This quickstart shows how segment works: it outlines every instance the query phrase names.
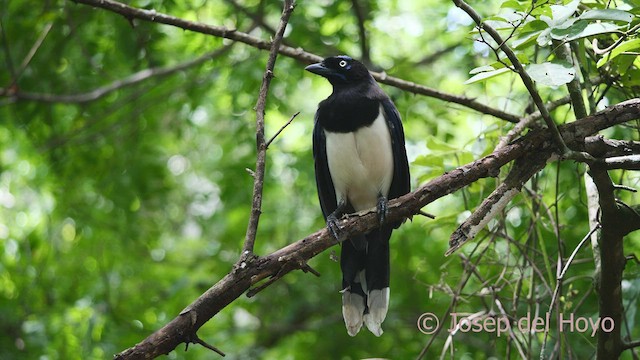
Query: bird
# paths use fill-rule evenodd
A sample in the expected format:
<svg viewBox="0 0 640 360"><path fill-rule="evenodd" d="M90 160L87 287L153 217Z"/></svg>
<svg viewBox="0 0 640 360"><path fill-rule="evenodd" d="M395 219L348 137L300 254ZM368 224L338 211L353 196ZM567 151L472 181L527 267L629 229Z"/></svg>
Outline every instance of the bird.
<svg viewBox="0 0 640 360"><path fill-rule="evenodd" d="M340 266L342 274L342 313L349 336L355 336L364 324L376 336L382 336L382 324L387 314L389 304L390 256L389 242L392 231L400 226L402 221L387 223L388 200L407 194L410 190L410 176L403 128L400 115L393 102L377 83L364 64L346 55L326 57L322 62L309 65L304 69L327 79L334 89L329 97L319 103L315 117L312 141L316 183L321 209L329 230L339 243L340 237L339 219L346 214L376 208L379 226L369 233L345 239L341 242Z"/></svg>

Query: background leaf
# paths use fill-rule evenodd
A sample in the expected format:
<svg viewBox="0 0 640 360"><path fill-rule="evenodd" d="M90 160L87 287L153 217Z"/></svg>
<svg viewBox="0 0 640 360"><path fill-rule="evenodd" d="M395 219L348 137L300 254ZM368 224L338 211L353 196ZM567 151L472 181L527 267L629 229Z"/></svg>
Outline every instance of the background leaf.
<svg viewBox="0 0 640 360"><path fill-rule="evenodd" d="M537 83L548 86L558 86L563 85L571 81L575 76L575 69L570 64L561 62L551 63L553 62L545 62L540 64L532 64L526 67L526 71Z"/></svg>

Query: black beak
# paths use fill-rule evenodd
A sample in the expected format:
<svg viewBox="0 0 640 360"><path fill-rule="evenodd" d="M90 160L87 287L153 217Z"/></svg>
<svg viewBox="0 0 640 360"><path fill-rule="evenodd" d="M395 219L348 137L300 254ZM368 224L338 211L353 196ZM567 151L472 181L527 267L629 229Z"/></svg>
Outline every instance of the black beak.
<svg viewBox="0 0 640 360"><path fill-rule="evenodd" d="M322 63L315 63L305 67L305 70L318 75L326 77L329 75L335 74L334 73L333 69L328 68Z"/></svg>

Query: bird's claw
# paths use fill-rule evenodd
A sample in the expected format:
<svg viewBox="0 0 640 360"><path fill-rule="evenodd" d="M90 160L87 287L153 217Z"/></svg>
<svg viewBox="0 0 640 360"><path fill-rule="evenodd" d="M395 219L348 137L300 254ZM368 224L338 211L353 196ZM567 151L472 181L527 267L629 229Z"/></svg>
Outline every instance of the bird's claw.
<svg viewBox="0 0 640 360"><path fill-rule="evenodd" d="M341 231L338 224L338 220L335 215L331 215L327 217L327 227L329 231L333 236L335 239L338 244L340 240L340 231Z"/></svg>
<svg viewBox="0 0 640 360"><path fill-rule="evenodd" d="M379 196L378 198L377 207L377 212L379 224L381 225L385 222L388 211L388 202L387 198L383 196Z"/></svg>

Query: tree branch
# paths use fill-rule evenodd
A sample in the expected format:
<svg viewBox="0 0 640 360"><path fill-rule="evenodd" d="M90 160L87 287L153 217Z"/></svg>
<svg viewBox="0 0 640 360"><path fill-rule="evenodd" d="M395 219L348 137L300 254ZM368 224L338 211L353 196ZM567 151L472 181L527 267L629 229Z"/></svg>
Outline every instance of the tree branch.
<svg viewBox="0 0 640 360"><path fill-rule="evenodd" d="M188 68L195 66L218 57L228 51L233 44L229 44L194 59L190 60L171 66L150 68L139 71L125 78L114 81L109 84L90 91L76 94L62 95L42 93L23 92L19 90L13 91L2 91L0 88L0 95L4 95L10 97L12 101L19 100L29 100L53 103L70 103L81 104L97 100L117 90L140 83L154 77L167 76Z"/></svg>
<svg viewBox="0 0 640 360"><path fill-rule="evenodd" d="M474 211L469 218L464 221L452 234L449 241L449 247L444 256L448 256L461 247L467 242L471 240L496 216L503 210L520 191L521 187L533 176L539 171L544 168L548 160L552 157L553 153L550 148L530 153L516 160L514 165L504 182L497 187Z"/></svg>
<svg viewBox="0 0 640 360"><path fill-rule="evenodd" d="M514 52L506 43L495 29L483 22L481 16L470 6L465 2L461 0L453 0L453 3L468 14L474 21L480 30L483 30L488 33L499 46L511 62L514 69L520 77L523 83L529 92L534 102L547 126L551 131L554 141L564 154L568 149L559 131L543 101L539 94L533 81L524 68Z"/></svg>
<svg viewBox="0 0 640 360"><path fill-rule="evenodd" d="M604 158L608 158L616 156L622 156L634 154L640 154L640 142L608 139L601 135L594 136L585 138L584 147L581 151L585 151L596 157Z"/></svg>
<svg viewBox="0 0 640 360"><path fill-rule="evenodd" d="M635 154L633 155L629 155L609 158L605 160L605 169L615 169L636 170L640 170L640 154Z"/></svg>
<svg viewBox="0 0 640 360"><path fill-rule="evenodd" d="M554 52L558 58L570 64L572 64L575 70L575 76L570 82L566 84L571 100L571 102L575 117L577 119L583 118L588 115L582 94L582 90L579 78L577 74L580 73L580 69L578 65L574 63L570 48L568 44L564 44L557 40L553 40Z"/></svg>
<svg viewBox="0 0 640 360"><path fill-rule="evenodd" d="M236 30L218 26L214 26L185 20L151 10L140 9L112 0L72 0L76 2L104 9L121 15L130 20L137 19L175 26L183 29L228 39L246 44L262 50L269 50L271 43L267 41ZM445 93L438 90L386 75L385 73L371 72L375 79L380 82L415 94L436 98L444 101L456 103L482 113L490 115L500 119L515 123L519 121L520 117L486 105L477 101L473 98ZM296 48L280 45L278 50L279 54L298 60L304 63L320 62L323 57L304 51L301 47Z"/></svg>
<svg viewBox="0 0 640 360"><path fill-rule="evenodd" d="M266 163L266 153L268 145L265 139L264 119L266 104L266 100L274 69L280 45L290 16L294 8L293 0L285 0L284 7L279 25L272 43L266 68L263 78L256 107L256 145L257 149L256 164L256 169L254 173L254 183L252 201L252 207L247 227L246 235L243 250L243 257L252 255L255 242L261 209L263 188Z"/></svg>
<svg viewBox="0 0 640 360"><path fill-rule="evenodd" d="M181 343L189 340L186 334L193 334L210 319L229 304L261 281L275 277L279 279L295 269L305 269L307 261L336 244L336 239L324 228L312 234L263 257L248 257L238 262L229 273L186 308L176 318L135 346L117 355L115 359L153 358L171 351ZM506 164L527 154L538 152L553 146L552 136L548 129L539 129L530 132L522 138L511 143L482 158L448 172L432 180L411 193L390 201L387 220L392 222L411 217L429 203L454 192L482 178L493 176ZM569 146L574 146L580 139L577 134L582 134L583 138L603 129L631 120L640 118L640 99L635 99L614 106L592 116L558 127L564 136L574 142L568 142ZM345 238L350 238L370 231L379 226L376 209L369 209L339 221L340 228ZM267 280L270 285L276 281ZM257 285L260 290L265 286Z"/></svg>
<svg viewBox="0 0 640 360"><path fill-rule="evenodd" d="M369 67L372 65L370 57L370 53L366 33L366 29L365 25L366 17L363 7L359 1L360 0L351 0L353 10L357 19L358 30L359 34L359 42L361 50L361 59L366 66Z"/></svg>
<svg viewBox="0 0 640 360"><path fill-rule="evenodd" d="M640 340L637 340L623 344L623 349L625 350L634 349L632 348L640 347Z"/></svg>
<svg viewBox="0 0 640 360"><path fill-rule="evenodd" d="M286 127L290 125L295 118L300 114L299 110L298 112L294 113L286 123L266 142L266 148L268 149L270 145L281 133Z"/></svg>
<svg viewBox="0 0 640 360"><path fill-rule="evenodd" d="M614 326L610 332L598 331L597 359L617 359L622 351L622 343L621 332L624 310L622 300L622 287L621 283L625 262L623 247L623 238L625 234L620 230L626 221L625 217L621 216L614 194L614 187L607 171L599 162L590 165L589 173L597 187L601 212L601 232L600 243L601 267L599 289L599 319L612 318Z"/></svg>

